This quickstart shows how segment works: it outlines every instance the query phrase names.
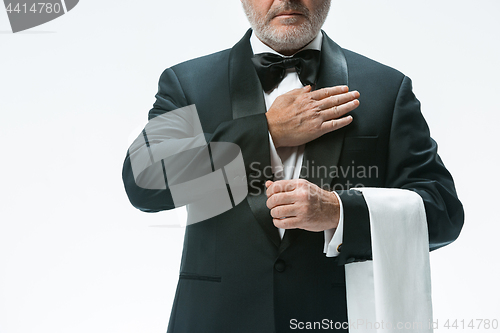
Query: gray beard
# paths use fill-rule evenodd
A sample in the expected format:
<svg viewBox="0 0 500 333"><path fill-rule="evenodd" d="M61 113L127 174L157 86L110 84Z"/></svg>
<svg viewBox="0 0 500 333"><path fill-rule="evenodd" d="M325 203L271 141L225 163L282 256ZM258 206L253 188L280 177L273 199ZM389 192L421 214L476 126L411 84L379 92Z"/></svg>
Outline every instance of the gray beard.
<svg viewBox="0 0 500 333"><path fill-rule="evenodd" d="M301 4L294 1L287 1L263 18L259 18L247 1L242 1L244 11L256 36L263 42L278 52L286 52L300 49L312 41L318 34L328 14L331 0L325 0L317 12L312 13L305 7ZM302 12L306 17L306 21L302 25L288 29L283 32L272 28L269 23L276 14L284 10L296 10ZM287 23L293 24L297 19L291 17Z"/></svg>

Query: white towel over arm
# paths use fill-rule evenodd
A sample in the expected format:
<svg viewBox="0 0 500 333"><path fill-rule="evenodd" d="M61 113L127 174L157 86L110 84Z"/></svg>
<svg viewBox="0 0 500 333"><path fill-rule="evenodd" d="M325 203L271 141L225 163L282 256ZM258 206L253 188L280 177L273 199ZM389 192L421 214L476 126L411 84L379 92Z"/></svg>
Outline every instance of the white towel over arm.
<svg viewBox="0 0 500 333"><path fill-rule="evenodd" d="M365 333L392 331L423 332L432 332L432 310L428 235L425 209L421 197L413 191L398 189L368 188L360 188L369 209L373 261L368 261L348 264L345 266L349 327L350 332L360 332ZM328 249L327 255L335 250Z"/></svg>

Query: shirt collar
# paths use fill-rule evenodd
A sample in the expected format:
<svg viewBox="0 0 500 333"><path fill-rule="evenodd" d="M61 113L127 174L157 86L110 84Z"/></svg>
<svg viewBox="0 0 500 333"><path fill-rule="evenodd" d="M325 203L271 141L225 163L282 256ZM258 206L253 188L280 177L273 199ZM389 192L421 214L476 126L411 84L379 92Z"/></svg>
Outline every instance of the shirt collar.
<svg viewBox="0 0 500 333"><path fill-rule="evenodd" d="M254 54L267 53L273 53L281 56L286 57L271 48L258 39L256 35L252 32L250 39L250 43ZM299 51L310 49L321 51L321 48L323 36L321 30L316 37L308 44Z"/></svg>

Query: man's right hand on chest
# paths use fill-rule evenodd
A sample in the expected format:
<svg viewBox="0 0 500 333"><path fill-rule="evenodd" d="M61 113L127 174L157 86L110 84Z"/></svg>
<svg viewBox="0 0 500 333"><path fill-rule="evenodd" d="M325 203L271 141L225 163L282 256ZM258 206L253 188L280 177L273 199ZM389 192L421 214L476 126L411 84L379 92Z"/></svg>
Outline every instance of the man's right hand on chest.
<svg viewBox="0 0 500 333"><path fill-rule="evenodd" d="M360 94L356 91L350 92L347 86L338 86L311 91L311 86L305 86L305 87L293 90L278 97L266 113L269 131L271 135L276 148L288 146L299 146L311 141L327 133L346 126L351 123L353 119L350 115L344 116L349 112L355 109L359 106L359 99Z"/></svg>

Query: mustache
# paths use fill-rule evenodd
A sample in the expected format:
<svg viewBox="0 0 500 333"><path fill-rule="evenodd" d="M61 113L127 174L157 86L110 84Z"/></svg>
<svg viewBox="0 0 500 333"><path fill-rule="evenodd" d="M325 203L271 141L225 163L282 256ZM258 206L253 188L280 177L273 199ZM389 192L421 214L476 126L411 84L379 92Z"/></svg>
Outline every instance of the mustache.
<svg viewBox="0 0 500 333"><path fill-rule="evenodd" d="M271 11L268 13L268 17L267 18L269 21L276 16L281 13L285 11L294 11L298 12L302 14L307 18L309 18L310 14L308 8L301 3L297 1L289 1L283 2Z"/></svg>

